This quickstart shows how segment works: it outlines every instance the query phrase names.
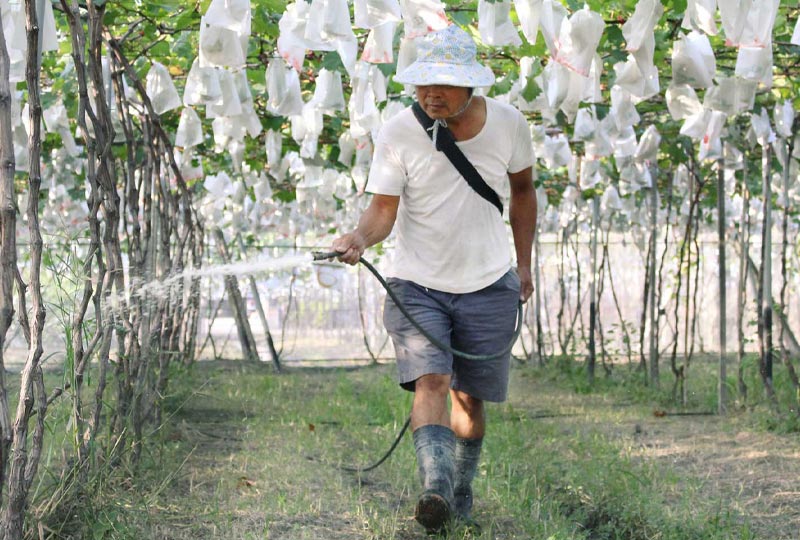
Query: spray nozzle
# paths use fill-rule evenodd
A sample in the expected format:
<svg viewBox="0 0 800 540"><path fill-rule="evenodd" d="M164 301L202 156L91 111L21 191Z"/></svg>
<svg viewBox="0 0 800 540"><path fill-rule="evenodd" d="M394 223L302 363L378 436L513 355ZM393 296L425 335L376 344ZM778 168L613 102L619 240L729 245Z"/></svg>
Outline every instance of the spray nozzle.
<svg viewBox="0 0 800 540"><path fill-rule="evenodd" d="M321 251L312 251L313 261L321 261L333 259L343 254L337 251L325 252Z"/></svg>

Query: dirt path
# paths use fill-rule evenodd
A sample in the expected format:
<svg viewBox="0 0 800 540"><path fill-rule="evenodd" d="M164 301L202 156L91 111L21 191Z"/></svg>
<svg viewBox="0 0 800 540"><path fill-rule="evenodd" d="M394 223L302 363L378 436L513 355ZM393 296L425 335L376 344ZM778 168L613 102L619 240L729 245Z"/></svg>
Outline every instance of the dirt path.
<svg viewBox="0 0 800 540"><path fill-rule="evenodd" d="M339 421L318 425L275 423L261 397L235 402L234 410L216 410L232 402L207 396L198 403L189 404L179 415L178 437L190 441L194 449L184 465L180 483L173 486L172 495L193 497L196 506L213 497L216 502L180 533L174 526L158 527L159 538L247 538L335 540L342 539L384 539L405 540L423 538L408 512L413 506L413 451L402 447L378 473L359 479L307 461L316 444L334 444L332 453L358 463L379 454L374 448L367 449L355 438L349 439ZM551 423L566 437L598 434L618 448L621 456L653 465L679 479L679 487L706 505L704 515L724 514L748 523L758 540L797 540L800 528L800 441L797 436L784 436L745 429L743 420L736 417L666 415L649 407L620 402L603 394L582 394L516 370L507 407L539 422ZM379 507L394 517L384 530L375 530L377 521L370 516L370 508ZM373 424L383 451L387 447L395 428ZM319 386L331 383L332 377L310 375L302 384L315 392ZM491 538L519 538L510 522L504 534L496 534ZM277 498L282 500L279 512L262 501ZM287 443L282 437L297 431L307 433ZM366 388L375 386L374 379L364 381ZM174 523L187 519L175 514ZM340 492L340 500L329 496ZM302 510L310 505L314 511Z"/></svg>
<svg viewBox="0 0 800 540"><path fill-rule="evenodd" d="M632 455L669 464L681 476L687 478L688 488L697 490L712 500L718 500L721 507L748 518L757 538L796 540L800 534L800 445L796 437L780 436L767 433L741 430L718 418L676 417L648 421L642 424L641 433L633 437Z"/></svg>
<svg viewBox="0 0 800 540"><path fill-rule="evenodd" d="M604 395L583 395L528 380L524 385L517 381L516 399L519 404L539 410L571 415L557 418L566 431L579 430L592 430L617 440L621 451L635 459L652 461L671 470L681 479L687 490L695 491L711 505L717 505L720 510L747 520L757 538L767 540L797 540L800 536L800 438L796 435L780 435L762 431L755 432L745 425L745 419L734 413L725 418L714 415L672 414L659 408L651 408L616 402Z"/></svg>

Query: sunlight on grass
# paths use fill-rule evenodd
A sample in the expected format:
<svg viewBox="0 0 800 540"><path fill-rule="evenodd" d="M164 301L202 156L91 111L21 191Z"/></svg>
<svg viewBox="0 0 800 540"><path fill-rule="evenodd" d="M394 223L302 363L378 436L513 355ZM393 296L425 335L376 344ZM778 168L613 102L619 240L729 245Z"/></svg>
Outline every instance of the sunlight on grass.
<svg viewBox="0 0 800 540"><path fill-rule="evenodd" d="M413 519L413 507L419 488L411 438L406 436L390 459L376 470L362 475L339 471L338 465L365 466L385 453L409 413L412 395L396 387L392 365L357 369L299 370L276 375L267 367L228 362L200 363L182 375L165 402L169 417L133 480L111 481L90 500L93 538L244 538L336 540L353 539L407 540L427 538ZM476 497L474 516L483 528L481 534L458 528L443 539L624 539L753 539L746 519L731 501L708 499L703 478L677 473L644 439L672 420L653 417L660 399L647 400L607 381L591 392L575 392L575 379L556 370L534 370L526 367L514 369L509 403L488 407L489 429L483 458L474 486ZM688 454L678 445L669 448L680 457Z"/></svg>

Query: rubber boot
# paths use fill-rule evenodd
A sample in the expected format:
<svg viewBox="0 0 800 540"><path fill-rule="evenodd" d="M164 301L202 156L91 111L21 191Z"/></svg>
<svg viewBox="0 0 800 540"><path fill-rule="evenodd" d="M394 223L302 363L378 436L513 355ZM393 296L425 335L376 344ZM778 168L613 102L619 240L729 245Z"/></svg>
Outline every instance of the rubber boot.
<svg viewBox="0 0 800 540"><path fill-rule="evenodd" d="M448 526L452 517L455 440L455 436L452 430L444 426L431 424L419 427L413 433L419 475L424 490L418 500L415 513L415 519L430 533L439 533Z"/></svg>
<svg viewBox="0 0 800 540"><path fill-rule="evenodd" d="M466 439L460 437L456 439L455 456L454 501L453 509L457 518L466 525L473 527L478 527L471 517L473 501L472 483L477 471L481 453L483 439Z"/></svg>

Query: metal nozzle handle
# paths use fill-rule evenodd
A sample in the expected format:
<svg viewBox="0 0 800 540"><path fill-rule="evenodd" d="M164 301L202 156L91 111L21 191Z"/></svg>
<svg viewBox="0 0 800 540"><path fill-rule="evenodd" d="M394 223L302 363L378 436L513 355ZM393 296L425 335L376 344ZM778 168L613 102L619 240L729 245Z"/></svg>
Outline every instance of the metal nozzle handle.
<svg viewBox="0 0 800 540"><path fill-rule="evenodd" d="M320 261L333 259L343 254L337 251L325 252L321 251L312 251L313 261Z"/></svg>

